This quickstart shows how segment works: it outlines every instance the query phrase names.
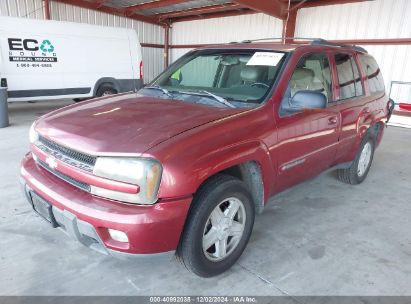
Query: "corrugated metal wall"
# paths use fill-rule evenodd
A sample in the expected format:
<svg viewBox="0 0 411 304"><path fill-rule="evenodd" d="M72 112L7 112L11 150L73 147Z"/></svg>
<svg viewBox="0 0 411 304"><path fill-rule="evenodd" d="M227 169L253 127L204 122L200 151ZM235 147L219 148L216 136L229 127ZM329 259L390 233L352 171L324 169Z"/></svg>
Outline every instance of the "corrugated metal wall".
<svg viewBox="0 0 411 304"><path fill-rule="evenodd" d="M377 0L357 3L300 9L297 16L296 37L319 37L333 39L411 38L411 0ZM268 37L281 37L282 23L279 19L262 14L250 14L246 15L175 23L171 30L170 41L171 45L221 43ZM52 19L121 27L134 28L137 32L141 42L163 44L163 29L158 26L108 14L51 1L51 11ZM387 88L392 80L411 81L411 45L393 45L389 46L377 45L375 46L364 46L375 56L383 71ZM0 15L21 16L42 19L44 14L41 0L0 0ZM149 81L164 69L163 56L163 50L154 48L143 48L144 72L145 81ZM190 49L175 48L170 50L170 62L174 61Z"/></svg>
<svg viewBox="0 0 411 304"><path fill-rule="evenodd" d="M281 37L282 29L282 20L263 14L258 13L238 16L199 20L184 22L180 22L173 24L171 31L171 44L175 45L200 44L223 43L252 39L272 37ZM191 49L171 49L170 62L174 61Z"/></svg>
<svg viewBox="0 0 411 304"><path fill-rule="evenodd" d="M139 37L140 42L160 44L164 43L164 30L159 26L138 21L127 18L78 7L58 2L51 1L51 19L61 21L67 21L107 26L131 28L135 29ZM14 16L40 19L44 19L43 4L41 0L0 0L0 15L7 16ZM144 82L148 82L156 76L164 69L163 50L158 48L146 48L142 48Z"/></svg>
<svg viewBox="0 0 411 304"><path fill-rule="evenodd" d="M327 39L373 39L396 38L411 38L411 0L378 0L357 3L300 9L297 16L296 37L319 37ZM391 81L411 81L411 45L364 45L368 52L374 56L378 62L383 73L387 91L388 92Z"/></svg>

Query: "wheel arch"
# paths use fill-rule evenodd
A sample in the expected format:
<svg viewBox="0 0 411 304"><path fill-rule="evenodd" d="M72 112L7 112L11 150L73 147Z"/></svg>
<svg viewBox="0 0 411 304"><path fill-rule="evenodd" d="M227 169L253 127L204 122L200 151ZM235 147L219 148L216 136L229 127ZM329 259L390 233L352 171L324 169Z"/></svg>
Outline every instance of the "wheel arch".
<svg viewBox="0 0 411 304"><path fill-rule="evenodd" d="M120 92L120 86L118 82L115 78L109 77L105 77L98 79L94 87L93 92L93 96L96 96L98 90L102 85L107 84L111 85L117 92Z"/></svg>
<svg viewBox="0 0 411 304"><path fill-rule="evenodd" d="M244 182L247 186L253 199L256 213L261 213L271 192L274 181L275 170L273 170L267 147L261 141L254 141L243 143L234 147L229 147L225 150L210 154L206 159L199 160L197 167L203 167L203 164L215 163L213 166L207 165L207 170L201 174L202 177L197 179L193 193L195 194L201 186L208 182L210 179L219 174L226 174L237 178Z"/></svg>
<svg viewBox="0 0 411 304"><path fill-rule="evenodd" d="M384 130L384 122L380 120L376 120L372 122L368 128L364 128L363 131L359 132L354 148L353 148L349 158L350 160L354 159L361 144L365 137L369 135L373 137L375 142L375 146L377 147L381 141Z"/></svg>
<svg viewBox="0 0 411 304"><path fill-rule="evenodd" d="M205 180L199 187L215 176L219 174L224 174L232 176L244 182L249 190L252 197L256 213L258 214L262 213L265 205L264 194L264 185L262 172L260 164L256 160L253 160L241 163L227 168L212 175Z"/></svg>

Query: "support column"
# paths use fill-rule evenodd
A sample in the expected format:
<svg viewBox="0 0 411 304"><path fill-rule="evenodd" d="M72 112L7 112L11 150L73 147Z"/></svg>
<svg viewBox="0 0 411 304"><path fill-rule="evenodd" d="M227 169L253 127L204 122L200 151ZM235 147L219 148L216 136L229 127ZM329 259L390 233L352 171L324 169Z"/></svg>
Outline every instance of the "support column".
<svg viewBox="0 0 411 304"><path fill-rule="evenodd" d="M4 128L8 126L9 126L8 104L7 97L7 87L0 87L0 128Z"/></svg>
<svg viewBox="0 0 411 304"><path fill-rule="evenodd" d="M170 24L168 23L166 23L164 27L164 68L167 68L169 64L169 36Z"/></svg>
<svg viewBox="0 0 411 304"><path fill-rule="evenodd" d="M45 19L48 20L50 20L50 5L49 0L43 0L44 8Z"/></svg>
<svg viewBox="0 0 411 304"><path fill-rule="evenodd" d="M292 43L295 36L295 29L296 25L297 13L298 9L293 9L289 11L288 20L287 18L283 20L283 24L282 41L284 43Z"/></svg>

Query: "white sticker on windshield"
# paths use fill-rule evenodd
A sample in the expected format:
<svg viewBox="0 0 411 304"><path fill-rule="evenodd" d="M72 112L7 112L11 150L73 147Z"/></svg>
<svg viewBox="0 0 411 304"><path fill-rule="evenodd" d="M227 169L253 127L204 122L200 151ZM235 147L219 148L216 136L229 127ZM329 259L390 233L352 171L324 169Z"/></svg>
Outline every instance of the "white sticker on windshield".
<svg viewBox="0 0 411 304"><path fill-rule="evenodd" d="M250 59L247 63L246 65L263 66L276 66L282 58L284 55L283 53L267 52L256 52Z"/></svg>

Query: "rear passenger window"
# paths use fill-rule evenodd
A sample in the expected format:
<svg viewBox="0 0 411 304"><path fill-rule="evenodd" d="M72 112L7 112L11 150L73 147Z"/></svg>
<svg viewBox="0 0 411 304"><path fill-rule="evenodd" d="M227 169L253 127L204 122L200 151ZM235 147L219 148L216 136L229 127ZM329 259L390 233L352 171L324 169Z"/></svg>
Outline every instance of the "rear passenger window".
<svg viewBox="0 0 411 304"><path fill-rule="evenodd" d="M385 88L383 78L379 67L377 63L374 58L368 55L360 55L359 58L364 70L367 77L370 90L371 94L375 94L383 92L385 92Z"/></svg>
<svg viewBox="0 0 411 304"><path fill-rule="evenodd" d="M337 71L338 79L340 90L340 100L357 97L363 95L364 93L360 75L358 69L357 65L354 60L352 56L348 54L335 54L335 60Z"/></svg>

